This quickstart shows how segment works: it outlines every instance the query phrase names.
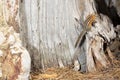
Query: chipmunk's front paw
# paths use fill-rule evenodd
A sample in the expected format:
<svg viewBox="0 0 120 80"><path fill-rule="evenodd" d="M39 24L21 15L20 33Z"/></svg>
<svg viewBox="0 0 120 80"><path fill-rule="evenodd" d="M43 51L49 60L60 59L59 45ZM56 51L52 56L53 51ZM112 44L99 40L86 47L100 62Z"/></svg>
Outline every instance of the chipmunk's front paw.
<svg viewBox="0 0 120 80"><path fill-rule="evenodd" d="M77 59L75 62L74 60L74 66L73 70L78 71L80 70L80 65Z"/></svg>

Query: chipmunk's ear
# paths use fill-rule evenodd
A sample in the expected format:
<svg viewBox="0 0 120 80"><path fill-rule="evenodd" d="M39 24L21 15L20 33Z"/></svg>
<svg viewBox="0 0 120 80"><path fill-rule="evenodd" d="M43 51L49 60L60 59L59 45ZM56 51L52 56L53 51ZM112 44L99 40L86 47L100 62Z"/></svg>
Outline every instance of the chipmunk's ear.
<svg viewBox="0 0 120 80"><path fill-rule="evenodd" d="M74 18L76 22L80 23L80 19L79 21L76 17Z"/></svg>
<svg viewBox="0 0 120 80"><path fill-rule="evenodd" d="M79 22L77 23L83 26L83 20L82 22L79 18L78 20L76 17L74 18L76 22Z"/></svg>

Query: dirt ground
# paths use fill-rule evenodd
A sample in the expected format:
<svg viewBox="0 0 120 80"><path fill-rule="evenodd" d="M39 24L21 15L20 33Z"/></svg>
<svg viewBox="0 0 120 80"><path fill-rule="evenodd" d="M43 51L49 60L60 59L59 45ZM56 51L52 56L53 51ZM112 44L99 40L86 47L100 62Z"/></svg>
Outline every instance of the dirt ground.
<svg viewBox="0 0 120 80"><path fill-rule="evenodd" d="M103 70L103 71L91 73L80 73L82 72L71 70L73 69L69 67L63 68L49 68L43 72L41 73L42 72L37 72L31 73L31 79L29 80L120 80L120 65L115 65L117 66L111 67L108 69ZM118 63L116 64L120 64L120 63Z"/></svg>

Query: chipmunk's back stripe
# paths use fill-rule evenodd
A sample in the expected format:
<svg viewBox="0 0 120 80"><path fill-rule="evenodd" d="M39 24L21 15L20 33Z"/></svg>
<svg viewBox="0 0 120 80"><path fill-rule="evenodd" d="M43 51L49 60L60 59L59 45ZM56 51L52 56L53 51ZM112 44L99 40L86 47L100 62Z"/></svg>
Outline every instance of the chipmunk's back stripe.
<svg viewBox="0 0 120 80"><path fill-rule="evenodd" d="M86 33L87 31L91 30L92 24L94 21L95 23L96 15L95 14L91 14L87 16L86 19L83 24L83 27L86 27L84 29L80 34L75 44L75 48L79 46L81 43L83 37Z"/></svg>

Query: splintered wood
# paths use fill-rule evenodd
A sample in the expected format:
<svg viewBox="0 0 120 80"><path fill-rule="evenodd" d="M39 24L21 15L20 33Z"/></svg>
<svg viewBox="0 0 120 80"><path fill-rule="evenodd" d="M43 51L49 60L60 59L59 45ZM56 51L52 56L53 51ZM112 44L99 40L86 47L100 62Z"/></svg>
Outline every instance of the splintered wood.
<svg viewBox="0 0 120 80"><path fill-rule="evenodd" d="M26 49L22 46L21 40L19 38L19 34L14 31L13 27L0 27L0 38L1 36L0 41L0 77L2 77L2 80L6 79L9 80L28 80L30 69L31 61L30 56Z"/></svg>
<svg viewBox="0 0 120 80"><path fill-rule="evenodd" d="M78 4L80 8L82 4L82 7L84 7L84 9L79 8L78 13L79 11L79 16L80 16L78 20L80 20L80 23L78 24L82 25L79 27L89 27L90 25L91 29L87 31L86 32L86 36L85 34L83 40L81 40L81 44L78 43L78 48L75 48L75 53L74 53L76 58L77 58L77 60L75 65L74 66L74 70L81 70L82 72L86 71L84 72L92 72L101 71L106 68L110 67L113 60L114 59L111 52L107 49L109 48L108 44L110 44L112 40L116 38L115 27L114 29L113 25L110 20L106 15L98 14L97 11L94 0L82 0L82 2L77 0L80 3L75 3ZM83 32L81 31L79 36L78 35L78 38ZM86 21L86 23L80 24L84 21ZM96 14L96 17L95 15L91 16L91 14ZM93 21L95 22L94 25L92 25ZM80 41L80 40L81 39L77 40ZM78 56L76 57L76 54ZM89 17L90 16L92 17ZM77 54L76 53L77 51Z"/></svg>
<svg viewBox="0 0 120 80"><path fill-rule="evenodd" d="M110 22L108 17L107 17L103 15L99 15L103 18L102 20L98 17L96 20L96 22L95 27L92 28L90 32L88 32L88 34L86 36L87 53L86 52L87 58L87 69L90 73L91 72L99 70L102 70L102 68L108 68L108 64L109 66L111 62L109 59L109 58L112 59L113 59L112 56L112 54L108 52L104 47L105 43L108 44L111 40L112 38L113 40L116 36L113 26ZM105 46L108 47L107 45ZM107 51L107 53L105 52ZM107 54L107 56L105 55Z"/></svg>

